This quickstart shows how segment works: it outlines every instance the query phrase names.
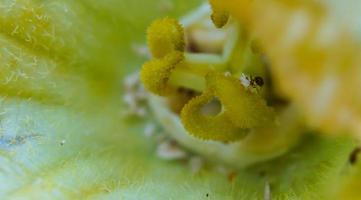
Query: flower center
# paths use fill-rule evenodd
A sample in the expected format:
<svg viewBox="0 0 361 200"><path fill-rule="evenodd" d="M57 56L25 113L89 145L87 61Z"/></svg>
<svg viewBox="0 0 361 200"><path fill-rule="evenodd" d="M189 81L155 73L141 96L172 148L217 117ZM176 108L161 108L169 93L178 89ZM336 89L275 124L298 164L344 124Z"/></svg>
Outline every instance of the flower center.
<svg viewBox="0 0 361 200"><path fill-rule="evenodd" d="M184 132L172 128L176 138L181 138L180 143L207 156L210 152L220 147L224 152L217 157L229 163L239 162L241 166L271 158L285 152L297 141L299 133L296 128L300 125L297 115L292 106L285 104L280 107L271 100L277 99L270 82L267 64L253 38L247 33L224 12L215 10L211 16L208 7L203 7L194 13L182 19L182 24L176 20L168 18L157 20L148 28L148 45L153 58L142 66L141 79L147 90L154 94L162 97L161 101L166 103L151 103L161 122L168 121L166 127L171 125L164 112L174 111L176 121L181 122ZM204 142L205 139L220 142L225 146L211 146L201 149L194 146ZM241 160L234 157L244 154ZM216 26L213 26L210 16ZM231 154L229 149L234 150ZM268 145L264 145L267 140Z"/></svg>

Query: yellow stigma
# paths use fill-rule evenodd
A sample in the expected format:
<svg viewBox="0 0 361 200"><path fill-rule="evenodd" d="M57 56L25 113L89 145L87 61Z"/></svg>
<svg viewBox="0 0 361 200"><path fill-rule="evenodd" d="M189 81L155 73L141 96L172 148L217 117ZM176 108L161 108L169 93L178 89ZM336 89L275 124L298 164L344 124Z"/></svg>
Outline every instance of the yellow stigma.
<svg viewBox="0 0 361 200"><path fill-rule="evenodd" d="M247 131L237 127L229 120L225 113L221 113L215 116L209 116L202 113L202 108L211 101L214 97L214 92L212 88L208 88L201 95L196 97L189 101L189 103L184 106L181 113L181 117L182 123L189 133L194 136L201 139L208 140L222 141L225 142L236 141L243 138L247 133Z"/></svg>
<svg viewBox="0 0 361 200"><path fill-rule="evenodd" d="M221 28L225 26L229 20L230 15L229 14L227 11L216 8L212 3L212 1L210 1L210 2L213 12L211 16L211 18L214 24L217 28Z"/></svg>
<svg viewBox="0 0 361 200"><path fill-rule="evenodd" d="M153 93L163 96L167 96L172 91L172 87L169 83L170 76L177 65L184 60L184 51L185 47L184 36L184 31L181 25L175 19L165 18L164 19L160 19L153 22L148 29L148 33L147 38L149 48L152 55L154 59L144 64L142 68L140 76L143 83L146 88Z"/></svg>
<svg viewBox="0 0 361 200"><path fill-rule="evenodd" d="M168 84L170 76L172 72L179 63L184 59L184 55L180 52L175 51L167 54L164 58L154 59L144 64L140 73L140 76L143 83L147 90L158 95L164 96L168 95L171 91L172 87Z"/></svg>
<svg viewBox="0 0 361 200"><path fill-rule="evenodd" d="M239 80L233 77L217 73L212 73L206 76L209 87L213 88L217 97L218 97L224 108L225 112L231 121L236 125L241 128L255 128L261 125L263 126L273 122L275 114L272 108L267 106L265 100L260 96L256 94L250 92L246 90Z"/></svg>
<svg viewBox="0 0 361 200"><path fill-rule="evenodd" d="M182 122L189 133L199 138L222 141L234 141L243 138L250 129L266 126L274 121L275 114L272 108L268 107L263 99L256 94L251 93L245 90L239 80L232 77L221 75L223 74L212 72L207 75L207 88L203 93L203 94L191 100L183 109L181 113ZM202 113L202 108L211 101L216 96L222 104L222 110L217 116L208 116Z"/></svg>
<svg viewBox="0 0 361 200"><path fill-rule="evenodd" d="M157 58L161 58L168 54L169 52L176 51L184 52L185 46L184 35L184 31L181 25L175 19L167 18L163 18L165 19L160 19L153 22L148 29L147 36L148 46L153 57Z"/></svg>

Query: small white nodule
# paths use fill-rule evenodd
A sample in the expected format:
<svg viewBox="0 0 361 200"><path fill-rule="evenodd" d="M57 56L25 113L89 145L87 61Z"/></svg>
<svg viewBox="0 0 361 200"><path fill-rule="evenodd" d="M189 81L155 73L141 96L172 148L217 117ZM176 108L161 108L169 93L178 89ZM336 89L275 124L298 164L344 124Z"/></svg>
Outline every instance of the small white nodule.
<svg viewBox="0 0 361 200"><path fill-rule="evenodd" d="M189 159L189 166L192 173L195 174L199 172L202 168L204 164L204 160L199 156L194 156Z"/></svg>
<svg viewBox="0 0 361 200"><path fill-rule="evenodd" d="M162 159L165 160L178 160L183 159L187 157L187 153L179 147L179 145L174 142L169 140L170 141L166 141L160 144L159 145L157 149L157 156Z"/></svg>
<svg viewBox="0 0 361 200"><path fill-rule="evenodd" d="M228 77L232 76L231 72L227 71L225 73L224 71L224 76Z"/></svg>
<svg viewBox="0 0 361 200"><path fill-rule="evenodd" d="M155 133L156 129L156 125L153 123L149 122L149 123L145 125L144 132L145 136L149 138L150 137L152 137Z"/></svg>

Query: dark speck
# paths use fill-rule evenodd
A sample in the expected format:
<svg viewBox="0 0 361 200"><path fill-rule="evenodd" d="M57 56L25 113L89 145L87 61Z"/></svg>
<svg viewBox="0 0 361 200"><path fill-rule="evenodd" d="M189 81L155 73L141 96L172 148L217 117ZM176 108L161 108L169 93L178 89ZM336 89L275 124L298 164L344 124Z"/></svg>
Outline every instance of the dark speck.
<svg viewBox="0 0 361 200"><path fill-rule="evenodd" d="M357 160L358 155L361 151L361 147L357 147L359 148L354 149L350 155L349 160L351 164L355 164Z"/></svg>
<svg viewBox="0 0 361 200"><path fill-rule="evenodd" d="M255 81L257 85L262 87L264 85L264 81L262 77L258 76L256 76L255 79Z"/></svg>
<svg viewBox="0 0 361 200"><path fill-rule="evenodd" d="M265 177L266 176L266 172L264 171L262 171L258 174L262 177Z"/></svg>

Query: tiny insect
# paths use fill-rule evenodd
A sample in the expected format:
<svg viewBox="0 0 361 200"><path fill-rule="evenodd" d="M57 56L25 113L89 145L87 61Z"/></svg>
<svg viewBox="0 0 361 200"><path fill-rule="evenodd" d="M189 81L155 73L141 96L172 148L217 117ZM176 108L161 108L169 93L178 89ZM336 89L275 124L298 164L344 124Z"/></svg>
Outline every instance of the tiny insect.
<svg viewBox="0 0 361 200"><path fill-rule="evenodd" d="M252 77L251 75L250 85L255 86L263 87L262 86L264 85L264 81L262 77L258 76Z"/></svg>
<svg viewBox="0 0 361 200"><path fill-rule="evenodd" d="M258 76L248 76L244 74L242 74L240 78L241 81L244 86L248 88L250 87L255 88L259 88L263 86L264 85L264 81L262 77Z"/></svg>

